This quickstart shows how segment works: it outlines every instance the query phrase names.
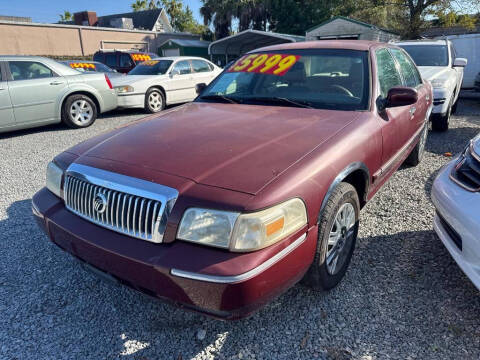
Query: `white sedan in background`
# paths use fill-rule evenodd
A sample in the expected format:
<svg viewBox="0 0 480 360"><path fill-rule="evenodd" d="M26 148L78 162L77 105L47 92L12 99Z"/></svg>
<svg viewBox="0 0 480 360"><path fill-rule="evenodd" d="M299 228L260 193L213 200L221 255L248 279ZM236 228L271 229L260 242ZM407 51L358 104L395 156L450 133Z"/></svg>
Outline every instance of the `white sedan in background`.
<svg viewBox="0 0 480 360"><path fill-rule="evenodd" d="M432 199L437 212L434 221L434 229L455 261L480 291L480 168L480 135L473 139L460 156L442 168L433 185Z"/></svg>
<svg viewBox="0 0 480 360"><path fill-rule="evenodd" d="M112 79L113 86L116 90L118 97L118 106L122 108L144 108L147 113L155 113L164 109L166 105L188 102L196 98L196 87L199 83L208 85L216 76L222 72L222 69L210 62L202 58L190 57L166 57L159 59L146 61L137 65L134 69L129 72L128 76Z"/></svg>

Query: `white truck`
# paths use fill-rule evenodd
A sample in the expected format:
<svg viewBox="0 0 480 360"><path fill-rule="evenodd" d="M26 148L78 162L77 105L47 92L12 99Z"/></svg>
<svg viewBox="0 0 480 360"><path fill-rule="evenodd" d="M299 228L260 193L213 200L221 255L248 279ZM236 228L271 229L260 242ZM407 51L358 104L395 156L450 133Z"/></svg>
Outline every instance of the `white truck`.
<svg viewBox="0 0 480 360"><path fill-rule="evenodd" d="M444 131L448 130L450 116L452 112L455 112L459 93L462 85L464 67L467 65L467 59L463 58L457 58L455 49L449 40L418 40L414 41L408 41L396 42L395 44L406 50L416 64L423 78L431 82L433 87L433 102L434 106L431 114L432 129L436 131Z"/></svg>

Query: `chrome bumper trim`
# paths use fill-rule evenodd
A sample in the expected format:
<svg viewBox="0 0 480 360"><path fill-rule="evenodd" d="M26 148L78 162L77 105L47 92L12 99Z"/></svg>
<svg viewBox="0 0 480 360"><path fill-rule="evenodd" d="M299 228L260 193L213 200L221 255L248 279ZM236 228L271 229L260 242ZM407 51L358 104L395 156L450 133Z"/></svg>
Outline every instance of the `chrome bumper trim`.
<svg viewBox="0 0 480 360"><path fill-rule="evenodd" d="M172 268L171 271L171 275L189 279L208 282L225 284L236 283L247 280L259 274L267 269L286 256L305 241L307 234L305 233L285 248L255 268L242 274L229 276L220 276L203 274L185 271Z"/></svg>

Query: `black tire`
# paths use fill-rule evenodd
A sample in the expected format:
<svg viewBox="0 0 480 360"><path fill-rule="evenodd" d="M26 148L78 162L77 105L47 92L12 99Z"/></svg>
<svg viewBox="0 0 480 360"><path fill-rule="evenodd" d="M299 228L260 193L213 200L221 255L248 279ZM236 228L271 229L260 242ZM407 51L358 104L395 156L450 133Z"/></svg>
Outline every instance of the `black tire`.
<svg viewBox="0 0 480 360"><path fill-rule="evenodd" d="M436 116L432 118L432 130L438 132L444 132L448 130L449 126L449 121L451 114L452 108L453 107L449 106L445 115L441 116Z"/></svg>
<svg viewBox="0 0 480 360"><path fill-rule="evenodd" d="M328 200L319 221L319 231L316 251L314 260L306 274L303 280L305 284L313 288L321 290L328 290L337 286L344 276L350 262L354 250L358 232L360 207L358 195L354 187L350 183L341 182L334 190ZM341 234L344 242L342 247L340 238L336 244L339 244L339 254L336 262L337 266L332 272L331 265L327 264L327 254L333 255L333 250L336 246L329 244L329 240L331 233L335 230ZM338 214L345 208L347 208L354 212L354 223L350 229L342 228L340 229L334 224ZM337 262L341 260L340 264Z"/></svg>
<svg viewBox="0 0 480 360"><path fill-rule="evenodd" d="M161 111L165 108L165 97L162 91L156 88L152 88L147 91L147 92L145 96L145 102L144 107L146 112L151 114L160 112ZM151 97L153 96L157 99L158 103L153 103ZM157 104L156 106L154 105Z"/></svg>
<svg viewBox="0 0 480 360"><path fill-rule="evenodd" d="M427 140L428 134L428 126L427 123L421 133L419 142L417 144L405 161L405 165L406 164L410 166L417 166L421 161L423 157L425 150L425 145Z"/></svg>
<svg viewBox="0 0 480 360"><path fill-rule="evenodd" d="M97 118L98 111L95 102L89 97L85 95L81 94L75 94L69 96L64 102L62 109L62 119L63 123L72 128L85 128L90 126L94 123Z"/></svg>

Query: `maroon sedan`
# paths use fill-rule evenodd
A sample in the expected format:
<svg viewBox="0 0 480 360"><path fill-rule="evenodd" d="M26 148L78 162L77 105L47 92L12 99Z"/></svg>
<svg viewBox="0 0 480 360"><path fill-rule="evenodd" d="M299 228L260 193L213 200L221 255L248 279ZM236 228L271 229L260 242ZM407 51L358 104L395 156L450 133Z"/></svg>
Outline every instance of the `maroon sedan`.
<svg viewBox="0 0 480 360"><path fill-rule="evenodd" d="M54 243L80 260L89 269L150 295L215 317L231 319L245 316L302 279L312 287L327 290L337 285L345 275L355 246L361 209L404 161L413 166L421 161L428 132L427 123L432 104L431 86L422 80L413 62L402 49L388 44L358 41L323 41L280 45L259 49L242 57L202 91L194 102L145 119L86 141L57 156L48 166L46 187L33 197L33 213Z"/></svg>

